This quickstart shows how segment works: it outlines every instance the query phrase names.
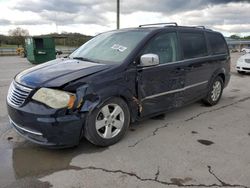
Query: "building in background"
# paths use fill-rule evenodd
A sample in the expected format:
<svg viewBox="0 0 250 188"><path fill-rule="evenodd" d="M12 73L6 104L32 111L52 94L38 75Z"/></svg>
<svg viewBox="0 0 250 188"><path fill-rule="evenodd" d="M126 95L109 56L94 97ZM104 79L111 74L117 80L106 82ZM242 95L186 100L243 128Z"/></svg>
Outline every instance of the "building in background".
<svg viewBox="0 0 250 188"><path fill-rule="evenodd" d="M250 48L250 40L234 39L227 37L225 37L226 40L229 48L230 50L234 50L241 51L242 48Z"/></svg>

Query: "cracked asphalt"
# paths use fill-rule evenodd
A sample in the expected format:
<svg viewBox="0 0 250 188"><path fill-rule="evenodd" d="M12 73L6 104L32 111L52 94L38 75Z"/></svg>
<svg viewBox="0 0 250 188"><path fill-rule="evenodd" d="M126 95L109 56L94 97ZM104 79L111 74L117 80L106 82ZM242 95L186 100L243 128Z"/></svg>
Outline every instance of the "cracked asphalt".
<svg viewBox="0 0 250 188"><path fill-rule="evenodd" d="M234 68L236 60L240 55L239 53L232 53L232 74L230 84L224 91L222 98L218 105L211 107L207 107L198 102L154 118L132 124L126 135L119 143L105 148L93 146L85 140L80 143L79 147L61 150L53 150L40 147L25 140L15 133L9 124L5 104L8 87L15 73L32 66L25 59L17 57L0 57L0 159L0 187L15 188L33 187L42 188L52 187L67 188L88 187L86 188L105 187L112 188L141 187L145 188L168 187L250 187L250 74L244 75L239 75Z"/></svg>

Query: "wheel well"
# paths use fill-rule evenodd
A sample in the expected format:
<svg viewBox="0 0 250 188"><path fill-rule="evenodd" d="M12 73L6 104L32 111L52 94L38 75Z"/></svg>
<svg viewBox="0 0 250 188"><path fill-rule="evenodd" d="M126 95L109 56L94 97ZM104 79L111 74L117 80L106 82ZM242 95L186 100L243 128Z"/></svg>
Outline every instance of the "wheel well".
<svg viewBox="0 0 250 188"><path fill-rule="evenodd" d="M125 100L124 101L128 106L128 107L131 112L131 108L128 100L125 96L119 95L115 97L117 97L123 99L121 100Z"/></svg>
<svg viewBox="0 0 250 188"><path fill-rule="evenodd" d="M119 98L122 99L128 106L130 110L129 100L128 102L127 98L121 95L112 95L108 97L103 100L102 101L99 105L103 104L103 103L112 98Z"/></svg>
<svg viewBox="0 0 250 188"><path fill-rule="evenodd" d="M119 96L115 96L113 97L118 97L122 99L127 105L129 109L130 113L130 121L133 122L135 121L135 119L131 105L126 97L122 95L117 95Z"/></svg>
<svg viewBox="0 0 250 188"><path fill-rule="evenodd" d="M218 76L222 78L223 82L224 84L225 82L225 75L222 73L221 72Z"/></svg>

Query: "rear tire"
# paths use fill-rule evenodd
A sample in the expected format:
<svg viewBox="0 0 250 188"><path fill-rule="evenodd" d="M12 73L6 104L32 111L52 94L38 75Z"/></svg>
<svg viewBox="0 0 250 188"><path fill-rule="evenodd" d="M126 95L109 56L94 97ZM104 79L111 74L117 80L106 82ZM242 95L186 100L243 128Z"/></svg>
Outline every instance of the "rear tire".
<svg viewBox="0 0 250 188"><path fill-rule="evenodd" d="M97 108L90 113L89 114L87 118L86 123L84 127L84 134L86 139L95 145L100 146L108 146L117 143L124 135L130 123L130 112L128 106L125 101L120 98L111 98L104 103L98 108Z"/></svg>
<svg viewBox="0 0 250 188"><path fill-rule="evenodd" d="M211 106L216 105L219 101L223 92L224 84L224 83L221 77L219 76L217 76L211 83L209 87L209 90L207 95L202 101L207 105Z"/></svg>

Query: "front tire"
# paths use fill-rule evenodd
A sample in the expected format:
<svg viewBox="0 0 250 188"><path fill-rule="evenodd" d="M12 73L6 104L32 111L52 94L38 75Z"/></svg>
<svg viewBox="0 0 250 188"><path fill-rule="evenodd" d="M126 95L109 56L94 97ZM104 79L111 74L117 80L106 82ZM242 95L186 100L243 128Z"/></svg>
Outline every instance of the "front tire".
<svg viewBox="0 0 250 188"><path fill-rule="evenodd" d="M99 107L94 110L88 115L85 126L84 127L84 134L87 140L88 140L95 145L102 146L108 146L117 143L124 135L125 134L130 122L130 112L128 106L125 101L119 98L111 98L104 103Z"/></svg>
<svg viewBox="0 0 250 188"><path fill-rule="evenodd" d="M221 97L223 91L224 85L224 83L221 77L219 76L217 77L211 82L207 96L202 101L207 105L211 106L216 105L219 101Z"/></svg>

